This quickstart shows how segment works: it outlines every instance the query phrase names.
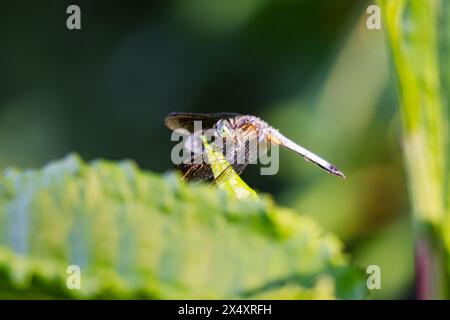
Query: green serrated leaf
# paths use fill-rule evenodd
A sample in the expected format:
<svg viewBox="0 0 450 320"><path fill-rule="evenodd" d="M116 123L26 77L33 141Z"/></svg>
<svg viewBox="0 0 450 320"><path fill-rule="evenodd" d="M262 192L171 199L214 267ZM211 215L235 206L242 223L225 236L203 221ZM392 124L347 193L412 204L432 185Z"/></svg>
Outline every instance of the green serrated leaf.
<svg viewBox="0 0 450 320"><path fill-rule="evenodd" d="M101 160L86 164L78 156L70 156L61 161L53 162L39 170L7 170L0 180L0 298L95 298L226 299L255 298L361 298L365 296L365 280L360 271L351 267L347 256L343 254L341 243L332 235L323 233L314 222L287 209L277 207L267 198L240 201L206 185L191 185L181 182L174 174L163 176L140 170L133 162L110 162ZM81 290L71 290L66 286L68 265L78 265L81 270Z"/></svg>

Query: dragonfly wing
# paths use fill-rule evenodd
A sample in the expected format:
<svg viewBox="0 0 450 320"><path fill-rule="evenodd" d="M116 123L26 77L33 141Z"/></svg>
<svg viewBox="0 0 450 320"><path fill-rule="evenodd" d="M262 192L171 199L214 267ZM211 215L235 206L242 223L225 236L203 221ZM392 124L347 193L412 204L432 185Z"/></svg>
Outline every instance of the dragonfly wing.
<svg viewBox="0 0 450 320"><path fill-rule="evenodd" d="M201 164L199 160L202 154L198 154L191 157L186 163L182 163L177 165L177 169L182 173L182 179L190 182L200 182L211 179L215 176L209 163L201 162ZM232 173L233 169L236 173L241 174L247 165L247 163L243 164L232 164L228 163L227 167L214 179L214 182L218 182L222 183L228 179ZM206 159L206 154L203 154L203 159ZM218 161L226 161L223 159L221 160L215 160Z"/></svg>
<svg viewBox="0 0 450 320"><path fill-rule="evenodd" d="M213 178L213 173L210 165L209 165L205 163L200 163L202 164L181 164L177 166L177 169L181 172L182 176L182 180L185 180L191 182L201 182Z"/></svg>
<svg viewBox="0 0 450 320"><path fill-rule="evenodd" d="M241 115L236 113L189 113L173 112L168 115L165 119L165 124L169 129L174 130L181 128L188 130L190 132L194 132L194 121L201 121L202 129L208 129L214 127L217 121L221 119L226 119L235 117Z"/></svg>
<svg viewBox="0 0 450 320"><path fill-rule="evenodd" d="M240 175L249 163L256 163L258 152L258 134L256 130L253 126L248 126L244 128L239 128L235 135L238 137L239 142L231 141L231 145L225 144L225 149L221 148L214 141L210 144L219 151L223 153L225 158L229 163L227 167L218 175L214 181L221 183L229 178L233 170ZM238 114L232 113L200 114L172 113L166 119L166 124L169 128L174 129L181 127L188 130L193 130L193 121L203 121L202 126L206 124L213 126L219 119L229 118L238 116ZM204 152L194 154L186 161L177 167L182 172L184 180L198 182L211 179L214 175L210 165L203 160L208 158L207 154ZM216 160L220 162L225 160Z"/></svg>

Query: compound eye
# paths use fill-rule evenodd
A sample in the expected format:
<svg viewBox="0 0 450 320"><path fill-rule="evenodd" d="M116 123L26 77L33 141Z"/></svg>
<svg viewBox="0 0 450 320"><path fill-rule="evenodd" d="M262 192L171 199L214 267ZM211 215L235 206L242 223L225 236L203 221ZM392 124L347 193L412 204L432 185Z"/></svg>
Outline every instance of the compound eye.
<svg viewBox="0 0 450 320"><path fill-rule="evenodd" d="M228 124L224 121L223 122L222 120L217 123L217 127L216 128L219 135L223 138L224 138L228 137L232 135L232 131Z"/></svg>

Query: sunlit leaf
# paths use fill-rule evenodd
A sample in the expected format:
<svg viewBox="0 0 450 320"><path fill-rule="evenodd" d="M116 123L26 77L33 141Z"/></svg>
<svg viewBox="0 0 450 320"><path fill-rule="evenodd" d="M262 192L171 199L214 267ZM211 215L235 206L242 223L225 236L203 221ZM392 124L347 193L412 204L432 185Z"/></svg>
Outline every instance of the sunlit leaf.
<svg viewBox="0 0 450 320"><path fill-rule="evenodd" d="M287 209L279 208L266 198L241 201L206 185L191 185L180 181L176 175L163 176L140 170L134 163L98 161L87 164L74 155L54 162L39 170L8 170L0 177L0 297L13 297L26 295L30 297L122 298L362 298L365 294L365 279L361 273L350 266L348 257L342 253L342 244L333 236L322 232L314 222ZM81 290L71 290L66 287L68 265L78 265L81 270Z"/></svg>

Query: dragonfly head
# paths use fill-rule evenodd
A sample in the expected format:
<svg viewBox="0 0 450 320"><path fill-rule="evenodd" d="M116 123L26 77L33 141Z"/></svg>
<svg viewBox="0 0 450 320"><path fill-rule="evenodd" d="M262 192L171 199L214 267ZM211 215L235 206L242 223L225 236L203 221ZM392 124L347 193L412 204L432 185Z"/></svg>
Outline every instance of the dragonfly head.
<svg viewBox="0 0 450 320"><path fill-rule="evenodd" d="M228 120L224 119L222 119L217 122L215 127L217 132L221 138L228 138L232 136L233 135L233 131Z"/></svg>

